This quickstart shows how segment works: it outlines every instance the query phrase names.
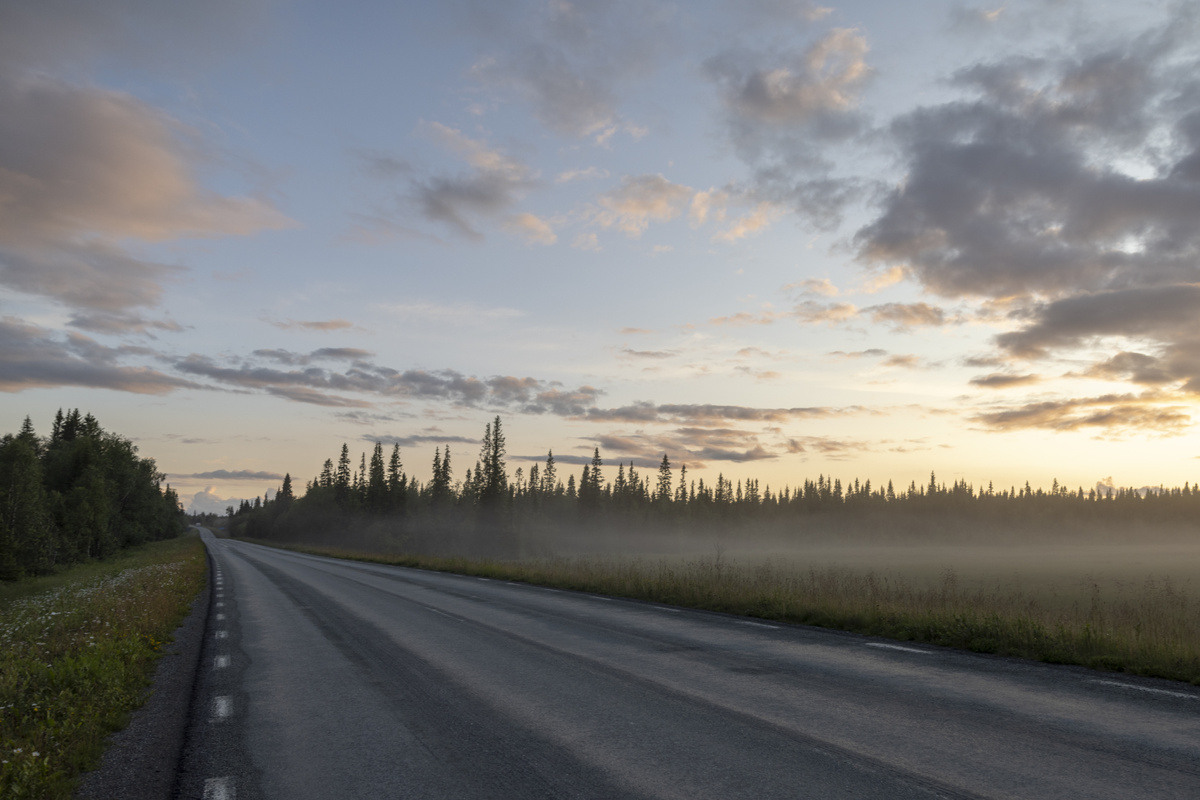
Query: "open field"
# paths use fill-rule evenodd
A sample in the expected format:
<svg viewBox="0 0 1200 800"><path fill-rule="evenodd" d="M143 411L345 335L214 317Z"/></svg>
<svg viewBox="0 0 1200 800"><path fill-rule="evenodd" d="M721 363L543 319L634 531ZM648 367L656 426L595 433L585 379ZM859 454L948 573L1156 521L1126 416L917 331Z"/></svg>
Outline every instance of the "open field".
<svg viewBox="0 0 1200 800"><path fill-rule="evenodd" d="M0 585L0 796L7 798L69 798L78 774L96 764L107 735L123 726L130 712L141 704L157 659L203 585L206 573L205 551L197 536L190 535L141 546L107 561L82 565L57 575Z"/></svg>
<svg viewBox="0 0 1200 800"><path fill-rule="evenodd" d="M987 652L1200 683L1200 543L1175 542L1141 544L943 545L818 544L785 552L715 544L706 554L694 556L620 558L595 556L515 561L370 553L327 547L296 547L309 552L508 579L846 630Z"/></svg>

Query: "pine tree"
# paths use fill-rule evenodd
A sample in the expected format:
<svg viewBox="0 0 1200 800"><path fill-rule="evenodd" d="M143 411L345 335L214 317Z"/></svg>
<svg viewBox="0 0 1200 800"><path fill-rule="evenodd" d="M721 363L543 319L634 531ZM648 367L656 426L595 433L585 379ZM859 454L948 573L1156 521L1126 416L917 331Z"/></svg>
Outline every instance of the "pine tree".
<svg viewBox="0 0 1200 800"><path fill-rule="evenodd" d="M382 513L387 510L388 500L388 485L381 442L375 442L367 474L366 489L366 506L372 513Z"/></svg>
<svg viewBox="0 0 1200 800"><path fill-rule="evenodd" d="M347 443L343 443L334 475L334 484L335 500L340 507L348 507L350 499L352 480L350 456Z"/></svg>
<svg viewBox="0 0 1200 800"><path fill-rule="evenodd" d="M664 453L659 469L656 496L656 500L661 504L666 504L670 502L672 498L672 474L670 465L667 454Z"/></svg>
<svg viewBox="0 0 1200 800"><path fill-rule="evenodd" d="M480 506L486 510L495 511L502 505L508 494L508 483L505 458L506 452L505 438L502 430L500 417L496 416L493 423L486 425L480 456L480 468L477 472L476 478Z"/></svg>

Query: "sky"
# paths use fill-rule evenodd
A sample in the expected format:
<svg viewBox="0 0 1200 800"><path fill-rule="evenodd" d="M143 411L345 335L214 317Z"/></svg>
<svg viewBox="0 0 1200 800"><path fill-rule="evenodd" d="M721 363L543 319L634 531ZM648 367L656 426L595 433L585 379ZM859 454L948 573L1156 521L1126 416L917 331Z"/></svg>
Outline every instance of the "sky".
<svg viewBox="0 0 1200 800"><path fill-rule="evenodd" d="M44 435L57 408L88 410L154 460L189 508L212 511L276 488L286 472L302 487L347 442L353 454L398 443L408 473L427 481L435 448L450 447L457 478L475 462L485 423L502 416L511 473L553 454L560 465L584 464L598 447L604 461L654 469L664 454L694 477L754 478L776 488L822 474L906 486L929 476L981 485L1181 485L1200 476L1200 11L1194 3L1049 0L820 3L804 0L385 2L0 0L0 422L14 432L27 414Z"/></svg>

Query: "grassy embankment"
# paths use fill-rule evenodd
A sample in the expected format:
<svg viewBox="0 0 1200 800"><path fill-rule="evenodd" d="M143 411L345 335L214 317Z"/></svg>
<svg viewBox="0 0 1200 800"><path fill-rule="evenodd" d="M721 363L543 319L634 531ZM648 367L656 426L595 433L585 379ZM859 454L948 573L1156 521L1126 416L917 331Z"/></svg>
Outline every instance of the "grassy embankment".
<svg viewBox="0 0 1200 800"><path fill-rule="evenodd" d="M722 555L689 560L614 560L590 558L505 562L422 556L375 555L329 548L293 546L311 553L504 579L857 632L910 641L1177 680L1200 684L1200 601L1191 592L1190 571L1182 579L1135 565L1104 569L1078 556L1052 563L1026 552L1018 562L1026 573L983 573L968 559L947 558L948 568L896 564L895 552L871 560L870 547L841 551L842 563L873 565L848 568L817 559L809 563L733 562ZM1187 554L1194 565L1200 551Z"/></svg>
<svg viewBox="0 0 1200 800"><path fill-rule="evenodd" d="M78 566L56 575L0 585L0 798L69 798L79 773L96 765L107 735L125 725L130 712L142 704L156 661L206 580L204 548L197 536L188 535L132 549L110 560Z"/></svg>

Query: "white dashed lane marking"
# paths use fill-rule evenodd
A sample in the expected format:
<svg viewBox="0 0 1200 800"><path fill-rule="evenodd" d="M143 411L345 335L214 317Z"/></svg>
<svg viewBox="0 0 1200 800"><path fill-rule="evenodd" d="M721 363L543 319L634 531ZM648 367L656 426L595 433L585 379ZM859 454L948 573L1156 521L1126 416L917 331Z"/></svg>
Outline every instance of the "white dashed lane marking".
<svg viewBox="0 0 1200 800"><path fill-rule="evenodd" d="M227 668L230 664L230 656L226 655L219 655L214 658L214 663L213 665L214 669L222 669Z"/></svg>
<svg viewBox="0 0 1200 800"><path fill-rule="evenodd" d="M203 800L235 800L236 796L233 779L230 777L217 777L207 779L204 785Z"/></svg>
<svg viewBox="0 0 1200 800"><path fill-rule="evenodd" d="M221 695L214 697L213 702L211 720L215 722L227 719L232 713L232 698L227 695Z"/></svg>

